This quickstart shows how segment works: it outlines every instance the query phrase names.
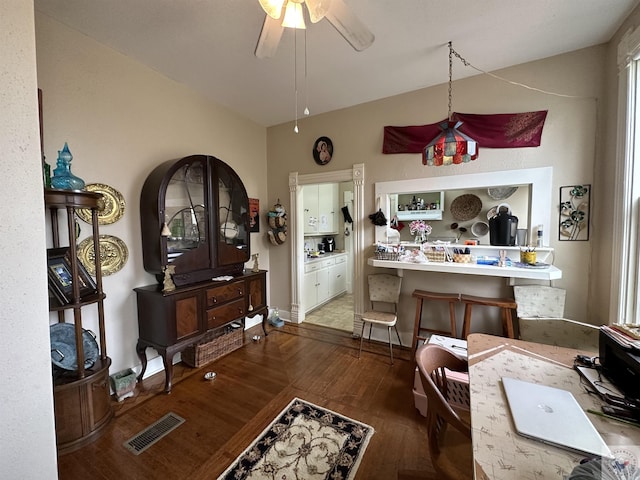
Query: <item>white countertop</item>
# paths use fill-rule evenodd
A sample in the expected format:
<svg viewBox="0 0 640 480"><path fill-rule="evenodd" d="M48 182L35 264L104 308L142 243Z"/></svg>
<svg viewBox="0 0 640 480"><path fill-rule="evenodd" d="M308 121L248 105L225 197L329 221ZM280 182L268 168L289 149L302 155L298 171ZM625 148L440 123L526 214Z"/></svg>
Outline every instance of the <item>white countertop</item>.
<svg viewBox="0 0 640 480"><path fill-rule="evenodd" d="M316 263L314 262L319 262L326 259L342 255L346 255L346 252L340 251L336 251L332 252L327 252L318 256L305 257L304 262L305 264Z"/></svg>
<svg viewBox="0 0 640 480"><path fill-rule="evenodd" d="M554 280L562 278L562 271L553 265L542 269L537 268L507 267L502 267L490 265L482 265L466 263L440 262L414 263L396 261L380 260L372 257L368 259L368 264L375 267L390 268L401 270L409 270L474 275L478 275L509 278L517 278L543 280Z"/></svg>

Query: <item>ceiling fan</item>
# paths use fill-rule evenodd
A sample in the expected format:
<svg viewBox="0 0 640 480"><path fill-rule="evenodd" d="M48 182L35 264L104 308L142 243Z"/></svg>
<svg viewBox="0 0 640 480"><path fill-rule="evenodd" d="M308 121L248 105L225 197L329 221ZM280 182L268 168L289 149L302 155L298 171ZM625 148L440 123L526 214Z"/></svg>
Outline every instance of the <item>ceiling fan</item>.
<svg viewBox="0 0 640 480"><path fill-rule="evenodd" d="M343 0L259 0L263 10L267 13L254 54L259 58L272 58L275 54L285 27L298 28L305 28L304 21L303 4L305 4L308 12L309 19L314 23L326 18L355 50L361 51L369 47L373 42L375 37L369 30L355 15ZM280 19L284 11L284 19Z"/></svg>

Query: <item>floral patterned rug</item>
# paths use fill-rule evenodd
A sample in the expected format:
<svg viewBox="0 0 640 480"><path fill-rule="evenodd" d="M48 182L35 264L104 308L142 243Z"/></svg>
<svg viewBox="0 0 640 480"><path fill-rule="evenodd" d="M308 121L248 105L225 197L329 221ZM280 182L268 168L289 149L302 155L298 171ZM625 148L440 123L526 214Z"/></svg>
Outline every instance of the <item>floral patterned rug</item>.
<svg viewBox="0 0 640 480"><path fill-rule="evenodd" d="M365 450L374 431L372 427L295 397L291 402L262 433L232 464L217 480L269 479L288 480L353 479Z"/></svg>

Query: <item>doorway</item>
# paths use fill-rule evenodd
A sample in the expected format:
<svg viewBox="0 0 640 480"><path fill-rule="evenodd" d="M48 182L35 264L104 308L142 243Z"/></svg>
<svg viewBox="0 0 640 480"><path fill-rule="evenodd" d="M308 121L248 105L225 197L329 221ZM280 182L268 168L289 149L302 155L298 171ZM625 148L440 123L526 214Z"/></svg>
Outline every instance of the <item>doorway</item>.
<svg viewBox="0 0 640 480"><path fill-rule="evenodd" d="M350 212L353 212L353 182L349 182L303 185L303 202L301 206L303 212L304 249L306 253L302 289L302 303L305 313L304 322L348 332L353 332L354 311L353 302L353 249L351 232L353 225Z"/></svg>
<svg viewBox="0 0 640 480"><path fill-rule="evenodd" d="M303 303L303 291L306 253L304 247L305 243L303 201L302 194L304 185L351 182L353 186L352 211L350 213L355 223L350 224L349 243L352 250L349 256L352 262L351 273L351 283L353 315L353 327L352 332L360 332L361 327L362 299L362 235L358 223L363 214L363 198L364 164L355 164L351 170L344 170L315 174L300 175L296 172L290 173L289 177L290 193L292 241L291 302L291 322L300 323L305 321L305 307Z"/></svg>

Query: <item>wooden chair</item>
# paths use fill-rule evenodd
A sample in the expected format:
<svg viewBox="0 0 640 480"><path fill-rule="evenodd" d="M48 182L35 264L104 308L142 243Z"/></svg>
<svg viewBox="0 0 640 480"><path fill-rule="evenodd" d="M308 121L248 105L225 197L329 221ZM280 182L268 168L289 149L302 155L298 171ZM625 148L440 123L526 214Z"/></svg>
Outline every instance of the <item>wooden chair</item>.
<svg viewBox="0 0 640 480"><path fill-rule="evenodd" d="M427 344L416 351L416 360L424 390L428 400L427 413L428 446L432 464L440 479L468 479L473 478L473 453L471 439L471 429L470 422L464 419L460 412L453 409L448 401L448 390L445 368L451 371L468 372L468 365L467 361L456 356L448 350L437 345Z"/></svg>
<svg viewBox="0 0 640 480"><path fill-rule="evenodd" d="M369 323L369 340L370 342L372 328L374 324L388 327L388 333L391 363L393 365L393 354L391 336L391 327L395 329L400 345L402 344L396 325L397 321L397 306L399 301L402 278L395 275L385 274L374 274L368 275L369 297L371 305L371 309L363 313L361 318L362 322L361 340L358 358L360 358L363 342L365 325ZM386 304L386 310L381 310L375 309L376 306L381 307Z"/></svg>

